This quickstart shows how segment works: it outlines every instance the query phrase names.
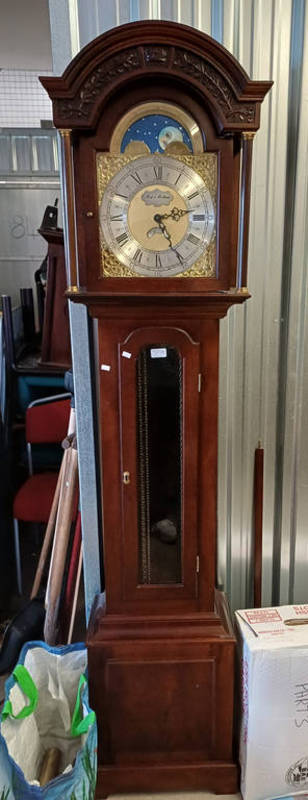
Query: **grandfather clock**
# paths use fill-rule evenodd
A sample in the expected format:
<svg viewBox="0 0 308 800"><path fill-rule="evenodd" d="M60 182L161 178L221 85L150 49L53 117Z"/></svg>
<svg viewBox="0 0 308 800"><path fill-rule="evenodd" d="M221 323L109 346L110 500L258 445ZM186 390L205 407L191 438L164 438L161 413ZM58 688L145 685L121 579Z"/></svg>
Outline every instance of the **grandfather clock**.
<svg viewBox="0 0 308 800"><path fill-rule="evenodd" d="M89 675L92 706L97 710L99 732L99 796L115 792L202 789L229 793L237 790L237 771L232 752L234 638L224 599L215 590L218 372L219 321L233 304L244 302L249 296L246 284L252 141L259 124L260 105L272 83L251 81L236 60L217 42L195 29L169 22L132 23L109 31L82 49L60 78L43 77L42 82L53 101L54 121L62 140L69 270L71 278L68 297L88 305L91 316L98 318L99 348L103 531L106 595L95 603L88 635Z"/></svg>

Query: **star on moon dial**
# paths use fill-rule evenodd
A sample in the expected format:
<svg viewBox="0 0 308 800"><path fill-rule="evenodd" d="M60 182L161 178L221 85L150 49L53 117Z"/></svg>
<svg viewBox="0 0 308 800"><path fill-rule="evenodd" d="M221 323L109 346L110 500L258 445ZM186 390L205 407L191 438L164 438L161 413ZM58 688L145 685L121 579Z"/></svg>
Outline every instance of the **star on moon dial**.
<svg viewBox="0 0 308 800"><path fill-rule="evenodd" d="M187 270L203 255L211 240L215 226L215 208L212 196L202 177L190 166L172 157L155 155L136 158L121 168L109 182L102 197L99 213L101 232L106 245L121 263L132 269L138 275L157 277L167 277L176 275Z"/></svg>

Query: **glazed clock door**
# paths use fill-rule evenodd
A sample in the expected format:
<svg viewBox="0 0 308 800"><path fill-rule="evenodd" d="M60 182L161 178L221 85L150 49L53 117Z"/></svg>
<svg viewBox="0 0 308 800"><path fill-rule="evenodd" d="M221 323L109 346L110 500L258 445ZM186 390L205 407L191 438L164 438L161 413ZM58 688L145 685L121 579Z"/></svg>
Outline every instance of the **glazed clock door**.
<svg viewBox="0 0 308 800"><path fill-rule="evenodd" d="M140 329L132 333L120 344L119 351L121 408L123 529L128 555L124 562L124 592L127 600L141 602L143 606L148 602L173 602L184 598L195 600L197 596L197 575L196 570L197 548L198 425L199 407L198 379L199 367L199 345L185 332L177 329L153 327Z"/></svg>
<svg viewBox="0 0 308 800"><path fill-rule="evenodd" d="M153 612L159 608L196 609L198 602L197 546L198 532L198 474L200 345L187 332L176 327L148 326L137 327L123 322L103 325L100 329L102 450L104 530L104 550L106 573L107 606L110 612Z"/></svg>

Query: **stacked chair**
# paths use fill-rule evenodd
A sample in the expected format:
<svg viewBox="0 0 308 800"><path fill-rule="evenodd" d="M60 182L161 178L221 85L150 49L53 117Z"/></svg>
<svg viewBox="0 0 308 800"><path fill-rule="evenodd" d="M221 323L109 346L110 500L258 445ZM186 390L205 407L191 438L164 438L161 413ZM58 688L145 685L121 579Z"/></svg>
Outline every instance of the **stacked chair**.
<svg viewBox="0 0 308 800"><path fill-rule="evenodd" d="M14 499L13 507L14 527L14 539L17 581L18 592L22 594L22 575L19 536L19 522L47 523L49 518L58 480L58 472L53 470L35 471L35 467L33 455L33 445L61 444L67 433L70 414L70 393L65 393L32 402L26 410L25 427L29 476L19 489Z"/></svg>

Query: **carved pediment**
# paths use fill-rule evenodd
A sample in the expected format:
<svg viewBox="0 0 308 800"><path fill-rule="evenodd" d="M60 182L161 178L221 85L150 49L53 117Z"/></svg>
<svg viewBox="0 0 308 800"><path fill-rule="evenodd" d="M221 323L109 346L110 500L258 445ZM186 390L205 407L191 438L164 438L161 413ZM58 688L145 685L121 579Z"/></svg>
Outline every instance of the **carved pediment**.
<svg viewBox="0 0 308 800"><path fill-rule="evenodd" d="M140 57L137 49L132 50L130 49L123 51L115 57L105 61L92 72L80 86L76 95L72 100L59 100L57 103L57 113L65 119L74 119L87 120L91 115L92 110L99 96L104 94L106 87L116 83L122 76L135 71L140 67Z"/></svg>
<svg viewBox="0 0 308 800"><path fill-rule="evenodd" d="M205 103L210 109L219 133L230 133L245 129L256 130L259 126L259 111L260 103L271 86L270 82L252 82L237 61L217 42L197 30L169 22L154 22L150 21L130 24L107 32L92 42L77 55L61 78L45 77L41 79L54 103L54 120L57 127L94 128L105 102L111 93L137 79L143 80L150 75L161 77L171 85L172 81L183 82L183 91L203 94Z"/></svg>
<svg viewBox="0 0 308 800"><path fill-rule="evenodd" d="M189 76L204 86L218 105L225 119L231 122L242 122L246 125L254 124L256 117L256 108L255 104L238 101L230 85L222 75L205 59L183 50L177 48L173 63L174 67L179 69L183 73Z"/></svg>

